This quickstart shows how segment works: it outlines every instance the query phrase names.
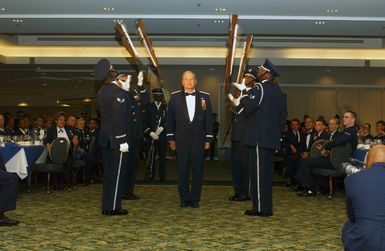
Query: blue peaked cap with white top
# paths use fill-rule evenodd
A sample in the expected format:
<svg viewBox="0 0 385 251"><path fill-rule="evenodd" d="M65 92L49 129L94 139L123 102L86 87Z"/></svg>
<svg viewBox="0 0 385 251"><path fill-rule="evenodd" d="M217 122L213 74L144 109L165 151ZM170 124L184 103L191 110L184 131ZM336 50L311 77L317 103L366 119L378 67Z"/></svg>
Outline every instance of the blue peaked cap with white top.
<svg viewBox="0 0 385 251"><path fill-rule="evenodd" d="M254 67L249 67L245 70L244 75L245 76L249 76L255 79L256 81L258 78L258 69Z"/></svg>
<svg viewBox="0 0 385 251"><path fill-rule="evenodd" d="M259 67L261 69L263 69L269 72L275 77L278 76L280 76L280 74L277 68L269 59L265 59L265 61L262 66L261 64Z"/></svg>

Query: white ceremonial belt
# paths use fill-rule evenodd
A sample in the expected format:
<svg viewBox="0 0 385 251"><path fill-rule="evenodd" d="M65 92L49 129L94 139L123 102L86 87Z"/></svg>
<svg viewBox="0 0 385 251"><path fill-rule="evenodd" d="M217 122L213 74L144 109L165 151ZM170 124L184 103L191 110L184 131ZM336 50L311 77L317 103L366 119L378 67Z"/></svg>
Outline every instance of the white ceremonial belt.
<svg viewBox="0 0 385 251"><path fill-rule="evenodd" d="M126 137L126 134L122 134L124 135L120 135L116 136L117 139Z"/></svg>

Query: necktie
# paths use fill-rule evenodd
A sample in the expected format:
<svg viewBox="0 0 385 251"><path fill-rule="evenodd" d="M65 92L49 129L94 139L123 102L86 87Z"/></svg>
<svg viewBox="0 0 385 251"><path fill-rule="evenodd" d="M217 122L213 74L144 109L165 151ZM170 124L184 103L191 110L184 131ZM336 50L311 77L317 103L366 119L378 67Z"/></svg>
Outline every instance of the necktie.
<svg viewBox="0 0 385 251"><path fill-rule="evenodd" d="M185 92L186 97L187 96L192 95L190 96L195 96L197 94L195 92L191 93L189 93Z"/></svg>

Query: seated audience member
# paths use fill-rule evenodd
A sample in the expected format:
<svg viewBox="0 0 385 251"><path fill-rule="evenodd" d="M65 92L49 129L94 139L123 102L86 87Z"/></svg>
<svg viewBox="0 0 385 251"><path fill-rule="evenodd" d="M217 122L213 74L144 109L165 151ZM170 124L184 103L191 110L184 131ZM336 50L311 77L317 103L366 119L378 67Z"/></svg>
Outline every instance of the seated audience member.
<svg viewBox="0 0 385 251"><path fill-rule="evenodd" d="M79 160L84 160L86 165L85 167L86 173L86 180L84 181L85 185L88 185L88 180L89 180L93 170L96 165L96 162L93 157L89 155L89 144L91 141L91 136L87 129L86 131L85 128L85 119L82 117L76 119L76 125L74 129L74 132L78 139L78 143L74 150L74 159ZM76 180L76 174L74 178L74 184Z"/></svg>
<svg viewBox="0 0 385 251"><path fill-rule="evenodd" d="M301 146L303 150L301 153L301 157L303 158L307 158L310 154L310 150L312 145L317 139L317 135L315 130L314 129L314 119L309 116L307 116L304 122L305 133L302 135L301 142Z"/></svg>
<svg viewBox="0 0 385 251"><path fill-rule="evenodd" d="M12 135L12 131L9 129L5 127L5 119L3 115L1 113L0 115L0 136L5 136Z"/></svg>
<svg viewBox="0 0 385 251"><path fill-rule="evenodd" d="M44 127L45 127L45 123L44 118L43 116L37 116L34 120L33 127L33 131L34 135L40 139L44 139L46 135L47 131Z"/></svg>
<svg viewBox="0 0 385 251"><path fill-rule="evenodd" d="M13 220L7 217L4 213L8 211L11 211L16 209L17 186L17 176L13 173L8 173L5 169L4 162L0 154L0 226L13 226L19 224L19 220Z"/></svg>
<svg viewBox="0 0 385 251"><path fill-rule="evenodd" d="M45 124L44 129L48 130L50 128L53 126L55 126L52 119L50 118L46 118L45 120Z"/></svg>
<svg viewBox="0 0 385 251"><path fill-rule="evenodd" d="M325 132L326 128L325 121L322 119L317 119L315 123L315 127L314 128L316 132L316 136L317 136L315 141L323 139L324 140L328 140L330 136L328 132L327 134L326 130Z"/></svg>
<svg viewBox="0 0 385 251"><path fill-rule="evenodd" d="M356 113L352 111L348 111L344 113L343 120L344 129L339 136L332 140L327 142L323 145L319 147L320 152L321 150L322 155L318 157L312 157L306 158L301 160L299 169L295 178L300 185L305 188L304 193L299 195L308 196L312 196L316 195L316 189L319 190L320 188L316 181L316 178L312 171L313 168L334 169L330 161L328 153L332 148L345 145L350 144L352 148L352 153L356 148L358 143L357 128L355 125L357 118Z"/></svg>
<svg viewBox="0 0 385 251"><path fill-rule="evenodd" d="M376 122L376 131L377 135L375 136L373 140L378 141L376 140L381 140L382 144L384 144L385 142L385 121L381 120Z"/></svg>
<svg viewBox="0 0 385 251"><path fill-rule="evenodd" d="M368 154L366 162L366 169L347 177L344 182L345 186L345 192L348 221L344 225L342 232L342 240L345 250L354 251L376 251L385 250L385 187L385 146L380 145L372 147Z"/></svg>
<svg viewBox="0 0 385 251"><path fill-rule="evenodd" d="M29 136L32 138L34 138L34 134L32 130L28 127L30 126L29 117L27 116L25 117L23 117L18 120L17 126L14 133L16 135L23 136Z"/></svg>
<svg viewBox="0 0 385 251"><path fill-rule="evenodd" d="M70 131L70 133L74 134L75 132L74 133L76 122L76 117L73 115L70 114L68 115L67 116L65 124L65 128L69 131Z"/></svg>
<svg viewBox="0 0 385 251"><path fill-rule="evenodd" d="M340 132L340 120L335 118L331 118L333 119L330 119L328 127L329 129L329 135L330 135L328 140L332 140L339 136Z"/></svg>
<svg viewBox="0 0 385 251"><path fill-rule="evenodd" d="M365 123L361 125L360 131L359 138L362 143L366 144L372 141L373 140L373 136L371 134L371 127L370 123Z"/></svg>
<svg viewBox="0 0 385 251"><path fill-rule="evenodd" d="M69 187L68 190L71 191L74 187L72 176L72 165L73 155L72 157L73 150L78 144L78 139L76 135L75 135L69 130L65 128L66 114L62 112L60 112L55 115L55 122L56 126L52 127L47 130L47 135L43 142L46 146L47 150L50 151L53 140L57 138L65 138L69 144L69 148L68 155L64 164L63 163L65 176Z"/></svg>
<svg viewBox="0 0 385 251"><path fill-rule="evenodd" d="M14 131L15 123L15 117L10 115L11 116L6 117L5 124L5 128L10 132L12 133L9 135L15 135L15 129Z"/></svg>
<svg viewBox="0 0 385 251"><path fill-rule="evenodd" d="M284 135L286 146L287 144L286 151L286 161L285 172L286 176L290 179L287 185L290 186L294 184L294 178L296 174L297 170L297 163L300 157L300 153L302 152L301 144L301 140L302 134L300 131L300 122L299 120L295 118L290 121L290 128Z"/></svg>

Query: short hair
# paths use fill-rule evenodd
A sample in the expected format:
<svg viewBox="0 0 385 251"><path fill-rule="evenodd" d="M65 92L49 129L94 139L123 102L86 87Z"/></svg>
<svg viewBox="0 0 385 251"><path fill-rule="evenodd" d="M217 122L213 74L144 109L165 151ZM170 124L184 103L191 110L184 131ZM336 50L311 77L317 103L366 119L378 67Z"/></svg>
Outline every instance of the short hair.
<svg viewBox="0 0 385 251"><path fill-rule="evenodd" d="M385 121L381 120L380 120L376 122L376 124L380 124L385 127Z"/></svg>
<svg viewBox="0 0 385 251"><path fill-rule="evenodd" d="M357 119L357 114L353 111L349 110L344 113L349 113L353 116L356 121Z"/></svg>
<svg viewBox="0 0 385 251"><path fill-rule="evenodd" d="M369 123L363 123L363 126L367 125L370 131L371 127L371 124Z"/></svg>
<svg viewBox="0 0 385 251"><path fill-rule="evenodd" d="M300 119L294 118L289 122L298 122L296 123L300 124L302 123L298 120Z"/></svg>
<svg viewBox="0 0 385 251"><path fill-rule="evenodd" d="M196 74L192 71L188 70L186 71L185 71L182 73L181 80L183 80L183 76L187 73L189 73L193 74L194 78L196 78Z"/></svg>
<svg viewBox="0 0 385 251"><path fill-rule="evenodd" d="M332 120L336 122L337 125L340 125L340 120L338 118L334 117L335 118L330 119L330 122Z"/></svg>
<svg viewBox="0 0 385 251"><path fill-rule="evenodd" d="M57 112L54 116L54 121L56 121L59 117L64 116L65 119L67 119L67 114L65 112L59 111L61 112Z"/></svg>
<svg viewBox="0 0 385 251"><path fill-rule="evenodd" d="M326 123L324 119L321 119L319 118L315 121L317 122L321 122L323 124L321 125L326 125Z"/></svg>

